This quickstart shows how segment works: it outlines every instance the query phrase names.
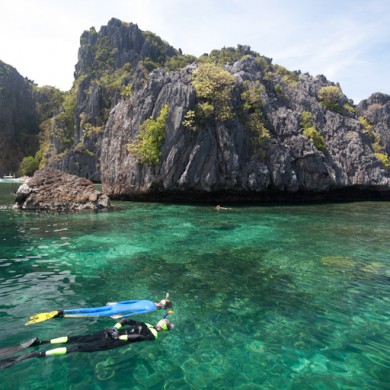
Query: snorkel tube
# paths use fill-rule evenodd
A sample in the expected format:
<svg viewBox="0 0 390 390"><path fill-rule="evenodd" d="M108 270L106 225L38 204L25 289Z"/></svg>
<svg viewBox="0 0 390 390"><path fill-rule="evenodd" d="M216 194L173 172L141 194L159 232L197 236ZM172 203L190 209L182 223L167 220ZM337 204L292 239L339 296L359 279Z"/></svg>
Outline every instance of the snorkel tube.
<svg viewBox="0 0 390 390"><path fill-rule="evenodd" d="M171 314L174 314L174 311L172 310L167 311L163 316L162 319L166 319L167 316ZM166 295L165 300L168 300L170 295L169 292L166 292Z"/></svg>
<svg viewBox="0 0 390 390"><path fill-rule="evenodd" d="M158 331L159 327L161 330L166 331L171 330L169 329L173 328L173 325L169 324L169 321L165 318L170 314L171 314L175 313L171 310L164 314L161 320L155 326Z"/></svg>
<svg viewBox="0 0 390 390"><path fill-rule="evenodd" d="M171 310L167 312L163 315L162 319L166 319L167 316L171 314L174 314L174 311Z"/></svg>
<svg viewBox="0 0 390 390"><path fill-rule="evenodd" d="M157 304L156 305L158 309L168 309L172 308L172 303L173 302L169 301L169 296L170 296L169 292L167 292L164 299L163 299Z"/></svg>

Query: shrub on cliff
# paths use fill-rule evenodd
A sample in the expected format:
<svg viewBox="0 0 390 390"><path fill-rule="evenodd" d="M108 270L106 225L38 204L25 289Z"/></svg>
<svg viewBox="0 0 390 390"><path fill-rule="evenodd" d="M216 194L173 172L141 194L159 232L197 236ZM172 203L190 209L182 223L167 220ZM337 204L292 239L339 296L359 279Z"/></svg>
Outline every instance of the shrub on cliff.
<svg viewBox="0 0 390 390"><path fill-rule="evenodd" d="M247 56L252 56L256 58L260 58L260 55L256 52L251 50L250 46L246 45L242 45L238 44L236 48L232 47L224 47L219 50L215 50L217 49L212 50L210 54L204 54L197 60L201 63L211 63L216 65L223 66L227 64L231 64L242 59Z"/></svg>
<svg viewBox="0 0 390 390"><path fill-rule="evenodd" d="M35 158L32 156L26 156L28 157L24 157L21 164L21 174L24 176L32 176L37 169L38 171L39 165L39 161Z"/></svg>
<svg viewBox="0 0 390 390"><path fill-rule="evenodd" d="M193 73L193 79L192 83L195 88L197 97L201 100L201 103L208 103L213 106L214 110L212 110L217 120L226 121L232 118L233 114L231 104L232 90L234 83L234 78L229 72L220 67L210 63L205 63L200 65Z"/></svg>
<svg viewBox="0 0 390 390"><path fill-rule="evenodd" d="M253 140L253 144L257 147L266 147L271 138L271 134L267 128L265 127L264 120L263 116L260 110L256 110L256 111L250 114L247 121L247 126L255 135Z"/></svg>
<svg viewBox="0 0 390 390"><path fill-rule="evenodd" d="M380 161L386 169L390 169L390 159L387 153L386 154L382 145L381 137L379 134L375 133L374 128L370 122L364 117L360 116L358 119L364 128L364 132L369 136L371 143L372 148L374 152L375 157Z"/></svg>
<svg viewBox="0 0 390 390"><path fill-rule="evenodd" d="M390 161L389 157L386 153L382 152L375 152L374 154L377 159L383 164L384 168L389 169L390 169Z"/></svg>
<svg viewBox="0 0 390 390"><path fill-rule="evenodd" d="M70 146L73 141L74 130L75 124L75 120L74 113L77 107L77 100L76 89L72 88L70 92L66 93L62 106L62 110L55 118L56 125L55 134L54 134L60 142L64 149L69 146Z"/></svg>
<svg viewBox="0 0 390 390"><path fill-rule="evenodd" d="M342 112L342 109L340 105L340 101L342 97L342 93L339 87L335 86L327 86L321 88L318 95L319 98L322 106L327 109L340 113Z"/></svg>
<svg viewBox="0 0 390 390"><path fill-rule="evenodd" d="M58 89L54 87L48 86L44 86L40 87L33 85L33 91L36 102L36 110L40 123L41 123L48 119L53 117L59 111L64 100L66 94Z"/></svg>
<svg viewBox="0 0 390 390"><path fill-rule="evenodd" d="M182 123L184 127L193 131L197 131L204 126L209 118L213 117L215 109L212 104L208 102L203 102L205 103L200 103L196 104L193 110L189 110L184 116Z"/></svg>
<svg viewBox="0 0 390 390"><path fill-rule="evenodd" d="M126 145L129 153L135 156L136 159L141 163L155 165L160 162L161 154L161 147L165 137L166 124L169 113L169 106L164 104L157 119L150 118L141 124L139 133L137 139L133 142Z"/></svg>
<svg viewBox="0 0 390 390"><path fill-rule="evenodd" d="M300 125L302 126L303 130L303 135L308 138L310 139L310 140L314 145L317 149L323 152L326 150L326 144L323 136L315 129L314 124L311 113L306 111L304 111L301 115L301 121Z"/></svg>
<svg viewBox="0 0 390 390"><path fill-rule="evenodd" d="M196 62L196 57L191 55L176 55L178 56L171 57L166 61L165 66L169 71L177 71L192 63Z"/></svg>
<svg viewBox="0 0 390 390"><path fill-rule="evenodd" d="M281 76L282 76L282 80L287 84L294 88L296 88L299 82L299 77L293 72L288 70L284 67L279 65L275 65L274 68L275 68L275 72Z"/></svg>
<svg viewBox="0 0 390 390"><path fill-rule="evenodd" d="M242 101L242 108L246 111L253 112L258 109L261 109L262 105L261 94L265 92L265 88L259 81L251 82L247 80L244 83L244 89L240 96Z"/></svg>
<svg viewBox="0 0 390 390"><path fill-rule="evenodd" d="M269 130L265 127L265 122L262 111L262 105L261 94L265 91L265 87L258 81L253 82L249 81L245 81L243 86L244 88L240 96L242 103L242 116L248 129L254 133L253 143L257 148L260 147L262 148L267 146L267 144L271 137ZM264 152L263 148L261 152Z"/></svg>

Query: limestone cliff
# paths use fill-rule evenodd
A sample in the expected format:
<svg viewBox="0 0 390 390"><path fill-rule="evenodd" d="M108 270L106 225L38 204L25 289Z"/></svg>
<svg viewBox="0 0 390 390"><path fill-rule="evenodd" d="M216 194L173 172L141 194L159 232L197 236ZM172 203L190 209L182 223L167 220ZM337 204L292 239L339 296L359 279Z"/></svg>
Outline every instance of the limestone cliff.
<svg viewBox="0 0 390 390"><path fill-rule="evenodd" d="M41 149L35 156L41 166L50 166L102 183L105 191L113 198L159 200L211 200L344 199L368 197L387 199L390 192L390 96L376 93L356 106L343 93L340 86L321 75L315 77L298 71L290 71L245 46L215 50L198 58L175 49L153 33L140 30L137 25L112 19L97 32L94 27L82 34L74 84L71 90L60 97L52 92L51 115L39 115L46 120L41 132Z"/></svg>
<svg viewBox="0 0 390 390"><path fill-rule="evenodd" d="M215 200L220 199L309 199L337 194L342 199L346 195L359 197L364 194L384 194L390 190L389 169L375 155L372 140L347 97L340 93L336 106L326 107L319 97L322 89L330 86L337 87L322 76L313 77L307 74L286 72L274 67L262 57L248 55L224 68L235 78L231 97L232 115L228 120L218 120L214 116L205 121L194 131L183 125L187 113L201 101L193 84L194 72L198 65L194 64L179 71L171 72L157 70L150 74L147 85L130 98L120 101L112 111L105 129L102 145L101 168L104 189L112 198L141 199ZM162 145L160 162L156 165L141 163L129 150L128 146L137 138L142 124L150 117L156 118L164 105L169 105L169 114L166 126L165 140ZM260 118L270 135L259 144L255 142L258 135L248 124L248 112L243 111L243 92L248 91L248 85L257 85L256 98L261 104ZM311 125L323 139L325 147L320 147L304 132L303 113L311 116ZM389 127L382 126L382 138L386 139ZM370 119L383 121L386 113Z"/></svg>
<svg viewBox="0 0 390 390"><path fill-rule="evenodd" d="M130 95L132 91L143 86L150 70L162 64L169 58L176 55L177 51L154 34L149 32L141 31L136 24L128 24L114 18L97 32L93 27L82 34L75 73L75 81L73 87L69 93L67 106L61 114L55 118L49 137L50 146L46 151L48 165L88 178L94 181L100 181L100 160L102 133L110 111L118 101Z"/></svg>
<svg viewBox="0 0 390 390"><path fill-rule="evenodd" d="M357 109L358 115L365 117L373 125L375 133L380 135L382 143L384 147L387 154L390 155L390 96L380 93L373 93L368 99L364 100L358 104Z"/></svg>
<svg viewBox="0 0 390 390"><path fill-rule="evenodd" d="M19 74L15 68L0 61L0 177L10 173L14 174L18 171L22 158L28 154L35 153L38 147L38 141L37 134L39 133L38 120L35 109L35 101L33 95L33 83Z"/></svg>

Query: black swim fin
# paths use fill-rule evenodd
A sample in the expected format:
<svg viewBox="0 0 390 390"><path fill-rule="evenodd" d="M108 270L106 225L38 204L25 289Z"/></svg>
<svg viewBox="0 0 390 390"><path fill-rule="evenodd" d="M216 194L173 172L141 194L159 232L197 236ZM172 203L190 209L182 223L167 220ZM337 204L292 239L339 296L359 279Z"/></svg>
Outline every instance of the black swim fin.
<svg viewBox="0 0 390 390"><path fill-rule="evenodd" d="M3 357L4 357L17 352L24 349L31 347L35 345L39 345L40 344L38 338L34 338L26 342L16 346L4 347L6 348L0 348L0 358Z"/></svg>
<svg viewBox="0 0 390 390"><path fill-rule="evenodd" d="M9 358L1 360L0 361L0 369L2 369L10 367L21 361L31 358L40 357L42 356L40 352L31 352L31 353L23 355L16 357Z"/></svg>

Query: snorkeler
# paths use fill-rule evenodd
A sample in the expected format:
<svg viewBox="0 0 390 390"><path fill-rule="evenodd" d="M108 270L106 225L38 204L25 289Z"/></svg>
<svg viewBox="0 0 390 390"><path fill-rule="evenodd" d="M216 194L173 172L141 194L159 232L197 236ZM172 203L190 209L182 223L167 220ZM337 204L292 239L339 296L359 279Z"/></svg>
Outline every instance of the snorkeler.
<svg viewBox="0 0 390 390"><path fill-rule="evenodd" d="M89 308L83 308L63 310L57 310L49 312L35 314L29 318L29 321L24 325L29 325L44 321L53 318L72 318L95 317L107 316L117 319L152 312L156 310L164 309L164 310L172 308L172 303L169 299L169 294L167 291L166 297L159 302L156 303L148 300L131 300L119 302L108 302L105 306Z"/></svg>
<svg viewBox="0 0 390 390"><path fill-rule="evenodd" d="M106 329L97 333L86 335L60 337L46 341L41 341L37 337L19 346L0 349L0 356L5 356L26 348L36 346L47 344L73 344L68 347L60 347L44 351L37 351L16 357L8 358L0 361L0 368L7 368L21 361L31 358L39 358L64 355L76 352L93 352L107 350L117 348L135 342L156 340L159 333L170 330L175 326L166 319L166 316L173 313L171 311L166 313L162 319L154 326L148 323L138 322L128 318L124 318L117 323L113 328ZM124 326L130 326L125 329Z"/></svg>
<svg viewBox="0 0 390 390"><path fill-rule="evenodd" d="M224 210L231 210L231 208L227 207L223 207L220 205L216 205L216 207L215 207L217 211Z"/></svg>

